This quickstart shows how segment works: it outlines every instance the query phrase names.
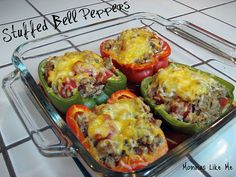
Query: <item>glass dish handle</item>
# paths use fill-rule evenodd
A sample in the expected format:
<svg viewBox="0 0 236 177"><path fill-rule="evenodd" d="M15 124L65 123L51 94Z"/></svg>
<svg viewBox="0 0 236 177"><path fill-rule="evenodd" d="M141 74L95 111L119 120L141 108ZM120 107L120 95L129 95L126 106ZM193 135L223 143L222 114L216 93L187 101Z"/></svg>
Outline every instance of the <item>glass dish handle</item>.
<svg viewBox="0 0 236 177"><path fill-rule="evenodd" d="M229 60L235 64L236 64L236 45L204 29L189 22L185 21L172 21L172 24L168 25L166 25L166 28L172 32L190 41L208 50Z"/></svg>
<svg viewBox="0 0 236 177"><path fill-rule="evenodd" d="M2 82L2 86L12 105L20 119L30 136L33 142L36 146L42 155L50 157L61 156L73 156L71 157L78 156L74 149L70 140L65 136L63 134L59 129L54 126L52 121L48 118L46 114L38 105L35 100L31 98L32 94L25 89L25 85L21 82L24 82L25 78L21 76L17 70L15 70L4 78ZM66 126L64 121L62 121L61 126Z"/></svg>
<svg viewBox="0 0 236 177"><path fill-rule="evenodd" d="M40 130L35 130L37 131L32 131L30 132L31 138L35 145L42 155L49 157L53 157L66 156L76 157L77 155L74 149L75 148L73 148L67 144L63 144L62 142L66 140L58 137L59 141L59 143L49 145L45 144L45 140L44 139L40 134L41 134ZM53 132L56 134L58 133ZM28 128L27 129L28 131Z"/></svg>

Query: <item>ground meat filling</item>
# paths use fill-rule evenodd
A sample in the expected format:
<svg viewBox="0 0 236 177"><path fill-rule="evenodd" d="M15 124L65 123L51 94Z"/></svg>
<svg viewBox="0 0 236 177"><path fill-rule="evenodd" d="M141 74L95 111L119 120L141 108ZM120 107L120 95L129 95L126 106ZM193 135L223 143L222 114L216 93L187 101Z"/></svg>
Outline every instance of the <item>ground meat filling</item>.
<svg viewBox="0 0 236 177"><path fill-rule="evenodd" d="M77 119L76 119L80 129L85 137L89 136L88 135L88 121L89 123L88 116L85 114L77 114L75 115Z"/></svg>
<svg viewBox="0 0 236 177"><path fill-rule="evenodd" d="M150 108L146 105L143 102L139 97L136 101L137 101L138 109L145 114L139 114L139 119L135 114L132 126L135 126L138 130L136 135L128 138L124 134L124 138L122 133L117 133L108 134L107 137L100 138L98 139L90 137L88 132L89 126L89 121L95 119L95 116L103 115L103 110L107 110L106 103L96 107L95 112L87 114L77 114L77 122L85 137L89 139L89 141L96 150L99 159L106 167L113 168L117 166L121 159L123 157L131 155L138 155L143 156L141 155L155 153L158 149L165 141L164 137L158 134L154 135L154 133L150 134L150 132L154 132L156 129L160 129L161 121L153 118L153 116L150 112ZM119 136L122 134L122 138L120 139L112 138L112 136ZM109 114L105 114L108 119L112 119ZM143 131L147 132L149 133L139 133ZM151 124L148 126L145 124ZM123 148L117 148L121 146Z"/></svg>
<svg viewBox="0 0 236 177"><path fill-rule="evenodd" d="M78 90L82 96L83 95L85 97L92 96L90 95L96 96L100 94L101 94L102 91L104 87L104 84L100 83L97 83L97 81L94 77L90 77L88 78L84 78L80 80Z"/></svg>
<svg viewBox="0 0 236 177"><path fill-rule="evenodd" d="M88 53L85 57L87 57L84 62L79 61L74 63L71 67L66 76L63 70L62 73L64 74L57 74L57 81L53 81L49 80L50 73L54 72L55 67L58 62L57 60L62 60L63 62L63 57L69 57L73 54L69 53L59 57L52 57L48 59L44 67L44 77L49 87L51 87L55 93L64 98L68 98L72 96L78 91L83 97L93 97L99 95L103 90L107 79L113 75L112 71L113 65L111 59L107 59L102 62L103 66L97 68L92 65L90 61L94 62L95 64L101 62L100 60L95 57L93 58L92 54Z"/></svg>
<svg viewBox="0 0 236 177"><path fill-rule="evenodd" d="M44 75L45 79L49 86L50 87L51 87L51 83L48 79L49 76L49 72L54 69L54 65L52 61L50 60L45 64L44 71Z"/></svg>
<svg viewBox="0 0 236 177"><path fill-rule="evenodd" d="M96 147L97 151L98 151L100 156L100 160L110 168L114 168L120 160L123 157L127 155L126 152L127 151L130 153L140 155L151 153L155 152L157 149L162 143L164 141L162 137L158 136L151 138L147 136L136 140L132 139L126 140L124 140L124 143L127 149L126 151L124 150L120 152L117 152L116 148L118 145L117 143L111 140L107 139L99 141L99 142Z"/></svg>
<svg viewBox="0 0 236 177"><path fill-rule="evenodd" d="M109 139L105 139L100 141L99 142L96 147L97 151L98 151L100 160L107 166L111 168L113 168L118 165L117 164L122 156L123 155L124 157L125 153L124 151L122 155L122 153L118 153L116 149L117 145L118 146L117 142L113 141Z"/></svg>
<svg viewBox="0 0 236 177"><path fill-rule="evenodd" d="M210 90L212 91L202 95L197 99L191 102L188 102L173 94L172 97L168 96L164 96L163 92L163 88L161 91L157 86L153 87L151 87L148 92L148 96L154 100L155 100L156 104L159 105L163 104L165 108L166 111L171 115L178 120L186 122L200 125L204 126L210 124L219 117L222 113L222 108L219 101L222 97L223 98L227 97L227 92L225 88L223 87L218 83L216 84L211 86Z"/></svg>

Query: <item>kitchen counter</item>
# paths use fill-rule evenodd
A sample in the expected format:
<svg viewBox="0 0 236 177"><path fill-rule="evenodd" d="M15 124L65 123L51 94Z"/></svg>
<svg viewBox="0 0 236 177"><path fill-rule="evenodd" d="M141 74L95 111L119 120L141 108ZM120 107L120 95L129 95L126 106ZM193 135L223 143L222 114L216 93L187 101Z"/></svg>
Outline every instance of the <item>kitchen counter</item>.
<svg viewBox="0 0 236 177"><path fill-rule="evenodd" d="M13 71L14 67L11 62L11 57L14 50L17 46L27 41L45 36L62 32L77 27L117 17L121 17L138 12L149 12L158 14L166 19L177 20L186 20L201 27L222 38L232 43L236 44L236 22L234 17L236 17L236 0L201 0L197 1L191 0L148 0L144 1L134 0L127 1L123 0L72 0L68 1L64 0L51 1L45 0L0 0L0 7L0 80L1 80L9 73ZM82 167L78 161L70 157L57 157L49 158L40 154L18 117L14 109L10 103L2 88L0 90L0 110L1 114L0 119L0 177L28 177L32 176L37 177L47 176L52 177L71 176L69 177L89 176L88 172ZM178 176L209 177L236 176L236 142L235 138L236 132L236 120L233 119L210 138L199 146L188 155L163 172L160 176ZM187 50L193 55L209 63L209 69L212 73L216 73L214 68L218 68L217 72L220 76L234 84L236 87L236 65L229 65L213 60L220 57L212 53L198 48L193 48L190 43L182 43L179 40L180 46ZM122 9L112 12L106 12L106 10L115 4L122 4ZM81 19L77 20L73 19L73 15L67 14L75 9L81 13ZM94 16L89 13L93 10L96 12ZM63 17L71 18L63 22ZM199 66L200 69L204 69L204 66ZM206 168L197 168L200 166Z"/></svg>

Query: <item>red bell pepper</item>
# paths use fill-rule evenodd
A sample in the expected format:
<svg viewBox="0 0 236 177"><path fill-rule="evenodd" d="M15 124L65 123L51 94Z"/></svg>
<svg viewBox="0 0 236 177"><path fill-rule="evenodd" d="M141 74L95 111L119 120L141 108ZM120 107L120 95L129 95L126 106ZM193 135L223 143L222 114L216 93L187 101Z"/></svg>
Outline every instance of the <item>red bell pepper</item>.
<svg viewBox="0 0 236 177"><path fill-rule="evenodd" d="M124 98L133 99L131 98L136 98L137 96L133 93L127 90L120 90L118 91L117 91L113 94L112 94L108 100L108 103L113 103L118 100Z"/></svg>
<svg viewBox="0 0 236 177"><path fill-rule="evenodd" d="M100 48L100 52L102 57L111 57L114 65L116 67L124 73L129 81L136 83L139 83L145 78L152 75L157 72L160 68L164 68L168 66L168 57L171 53L171 49L167 42L166 42L156 35L154 34L153 38L159 40L161 45L161 50L155 54L154 51L151 57L151 61L147 61L146 63L133 63L129 64L119 63L117 59L112 57L111 55L111 51L108 49L106 47L110 40L107 40L101 43Z"/></svg>
<svg viewBox="0 0 236 177"><path fill-rule="evenodd" d="M89 151L90 149L90 145L88 141L85 137L83 133L80 129L77 121L76 118L79 113L81 115L87 112L91 112L91 111L87 106L81 105L73 105L67 110L66 115L66 121L68 125L74 133L76 136L80 141L83 146Z"/></svg>
<svg viewBox="0 0 236 177"><path fill-rule="evenodd" d="M101 160L98 156L98 152L96 150L97 145L94 145L91 140L91 138L95 138L97 144L104 140L115 141L115 139L112 139L112 136L120 136L120 134L114 134L118 131L116 126L111 122L114 121L107 112L105 115L96 112L102 110L100 109L96 110L96 107L92 110L83 105L72 105L68 110L66 115L66 119L67 123L72 130L80 141L95 159L102 165L107 166ZM159 127L155 127L156 131L155 136L161 138L161 140L157 147L153 150L147 152L131 153L125 153L125 155L122 155L114 167L108 167L115 171L124 172L129 172L141 169L162 156L168 151L167 143L163 132ZM99 122L104 126L112 128L108 131L103 129L102 132L106 131L106 134L99 134L99 132L96 128L96 136L89 136L89 134L84 134L80 127L78 119L78 115L83 115L83 117L91 113L93 115L92 120L88 118L88 126L95 120L96 125L100 128L98 119L103 121ZM127 90L121 90L112 94L109 99L107 104L122 104L125 99L131 100L136 99L141 99L131 92ZM149 120L145 118L145 120L152 122L153 126L154 126L155 119ZM123 123L127 124L128 122L125 123L125 121L129 121L131 120L122 119ZM116 110L112 114L116 113L121 114ZM119 120L115 120L116 123ZM137 141L132 139L130 140ZM138 118L134 120L138 120Z"/></svg>

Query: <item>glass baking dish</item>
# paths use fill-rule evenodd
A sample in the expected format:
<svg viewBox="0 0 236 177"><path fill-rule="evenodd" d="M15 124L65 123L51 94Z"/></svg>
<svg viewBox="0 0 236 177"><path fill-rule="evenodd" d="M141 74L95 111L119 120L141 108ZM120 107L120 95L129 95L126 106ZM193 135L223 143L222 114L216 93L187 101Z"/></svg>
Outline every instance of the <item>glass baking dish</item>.
<svg viewBox="0 0 236 177"><path fill-rule="evenodd" d="M205 30L185 21L171 21L155 14L145 13L136 13L131 15L101 22L81 27L57 34L49 36L22 44L16 49L12 57L12 62L17 69L6 76L2 82L4 90L13 106L38 149L44 156L70 156L79 160L82 164L81 168L85 168L91 176L151 176L159 174L184 157L215 133L222 127L236 116L236 109L234 108L226 114L218 119L206 130L192 136L169 130L163 122L162 127L167 138L170 151L161 158L142 169L129 173L115 172L101 165L94 160L82 145L66 124L64 120L64 115L59 113L52 105L43 92L40 86L37 71L38 64L44 59L50 56L63 55L65 52L77 50L78 51L87 49L99 54L99 44L106 39L115 37L123 30L134 27L144 27L148 28L156 33L168 42L172 49L172 53L169 59L176 62L182 63L211 72L214 70L214 74L221 76L222 72L210 64L210 61L214 60L232 68L236 68L235 61L235 45ZM185 48L182 43L190 44L190 41L192 46L198 48L204 52L209 52L217 59L202 58L195 55ZM236 86L236 83L232 76L228 75L222 75ZM137 86L129 84L132 88Z"/></svg>

